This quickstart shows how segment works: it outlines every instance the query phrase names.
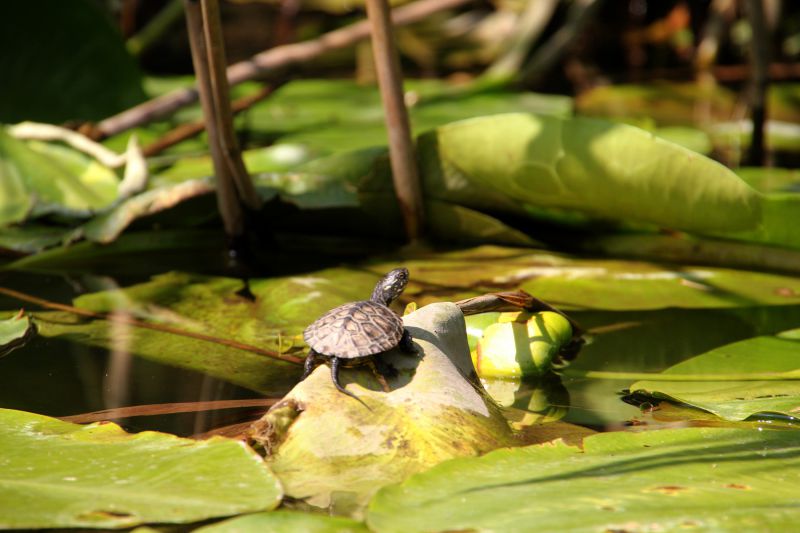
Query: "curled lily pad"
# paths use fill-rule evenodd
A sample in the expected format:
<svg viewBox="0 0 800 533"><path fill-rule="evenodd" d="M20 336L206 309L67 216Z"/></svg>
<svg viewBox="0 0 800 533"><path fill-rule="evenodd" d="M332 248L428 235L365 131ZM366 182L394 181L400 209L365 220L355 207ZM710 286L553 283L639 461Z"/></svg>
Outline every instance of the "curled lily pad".
<svg viewBox="0 0 800 533"><path fill-rule="evenodd" d="M17 315L11 318L0 321L0 357L6 355L15 349L24 345L35 333L36 329L29 317L21 310Z"/></svg>
<svg viewBox="0 0 800 533"><path fill-rule="evenodd" d="M473 361L479 377L506 377L541 376L552 370L552 361L562 347L572 339L573 331L569 321L563 315L553 312L542 312L532 315L523 313L503 314L498 322L487 327L484 331L473 352Z"/></svg>

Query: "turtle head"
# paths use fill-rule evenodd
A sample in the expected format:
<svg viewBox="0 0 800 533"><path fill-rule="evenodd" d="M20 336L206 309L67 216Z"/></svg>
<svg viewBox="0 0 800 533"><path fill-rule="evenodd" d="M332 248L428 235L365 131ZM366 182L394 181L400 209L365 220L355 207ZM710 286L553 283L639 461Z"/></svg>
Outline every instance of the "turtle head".
<svg viewBox="0 0 800 533"><path fill-rule="evenodd" d="M389 306L403 291L408 283L409 275L407 268L398 268L391 271L378 281L370 299L374 302L383 304Z"/></svg>

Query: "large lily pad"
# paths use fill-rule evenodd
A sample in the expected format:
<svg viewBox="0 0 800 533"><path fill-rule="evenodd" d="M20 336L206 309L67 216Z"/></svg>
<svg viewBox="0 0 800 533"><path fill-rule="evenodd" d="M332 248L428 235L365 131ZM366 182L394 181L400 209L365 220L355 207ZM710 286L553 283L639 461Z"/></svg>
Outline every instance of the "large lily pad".
<svg viewBox="0 0 800 533"><path fill-rule="evenodd" d="M778 413L794 417L800 415L800 380L796 379L800 371L800 339L778 336L756 337L717 348L666 369L663 373L667 379L672 374L691 375L701 379L704 374L740 374L744 376L767 373L791 373L795 379L761 381L728 379L715 381L710 376L708 381L675 381L641 380L630 386L631 391L669 399L704 409L728 420L742 420L759 413Z"/></svg>
<svg viewBox="0 0 800 533"><path fill-rule="evenodd" d="M761 196L731 171L718 163L631 126L584 118L564 119L526 114L508 114L485 117L448 124L420 137L419 144L423 175L429 192L470 207L488 209L504 208L519 213L530 213L532 208L552 208L576 210L592 217L630 220L692 231L736 231L756 228L760 221Z"/></svg>
<svg viewBox="0 0 800 533"><path fill-rule="evenodd" d="M298 80L284 86L270 98L254 106L242 116L242 125L252 130L255 135L279 139L283 142L299 143L321 151L340 151L387 145L387 139L379 92L376 86L368 86L345 80ZM455 88L437 81L428 80L406 83L406 90L412 127L416 133L453 121L478 116L517 111L536 112L564 116L571 112L572 103L569 97L529 93L515 93L499 91L490 87Z"/></svg>
<svg viewBox="0 0 800 533"><path fill-rule="evenodd" d="M256 454L240 442L219 438L196 441L153 432L127 434L114 424L108 423L83 426L25 412L0 408L0 528L44 528L67 527L118 528L148 522L186 523L213 517L271 509L277 506L281 497L281 486Z"/></svg>
<svg viewBox="0 0 800 533"><path fill-rule="evenodd" d="M161 275L150 281L123 290L107 291L82 296L74 301L77 307L100 313L124 313L143 321L172 328L170 332L152 328L133 327L125 340L127 348L132 354L163 363L206 373L268 395L284 392L287 379L300 373L299 365L279 361L259 353L229 345L224 341L233 341L285 356L300 354L306 350L300 334L307 324L327 310L347 301L359 300L370 294L379 275L339 268L302 276L279 277L252 281L249 286L256 300L251 300L239 294L243 286L241 281L231 278L195 276L179 273ZM110 346L112 341L111 321L86 319L59 312L45 312L36 314L42 336L62 338L97 346ZM193 333L211 337L205 340L192 337ZM185 331L190 335L178 335L174 330Z"/></svg>
<svg viewBox="0 0 800 533"><path fill-rule="evenodd" d="M411 284L404 295L422 304L444 299L453 301L499 290L522 289L552 304L562 308L619 310L634 309L737 307L757 305L782 305L800 302L800 280L794 277L710 267L685 267L647 262L580 258L537 250L491 246L483 246L456 251L440 252L418 252L416 257L406 255L405 264L411 272ZM387 271L394 263L387 261L374 264L375 272Z"/></svg>
<svg viewBox="0 0 800 533"><path fill-rule="evenodd" d="M370 504L367 521L370 528L381 533L455 530L532 531L591 531L648 530L669 531L690 528L707 531L776 530L793 528L800 516L796 491L800 478L800 435L795 431L758 431L752 430L692 428L635 433L603 433L584 439L583 449L556 443L493 452L483 457L451 460L400 484L382 489Z"/></svg>

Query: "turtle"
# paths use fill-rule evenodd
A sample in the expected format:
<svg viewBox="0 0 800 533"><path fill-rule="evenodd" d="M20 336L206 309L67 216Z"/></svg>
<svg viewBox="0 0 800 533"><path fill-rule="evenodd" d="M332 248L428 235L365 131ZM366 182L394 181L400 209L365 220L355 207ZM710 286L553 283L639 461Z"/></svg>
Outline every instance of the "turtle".
<svg viewBox="0 0 800 533"><path fill-rule="evenodd" d="M369 300L346 303L327 312L306 328L304 332L304 339L310 348L304 364L304 371L301 381L308 377L319 363L319 359L331 361L331 375L333 383L339 391L363 403L356 395L348 391L339 383L338 376L340 364L344 362L349 366L371 363L375 355L399 346L406 353L417 353L411 336L400 317L388 307L404 290L408 282L409 274L407 268L396 268L388 273L378 281Z"/></svg>

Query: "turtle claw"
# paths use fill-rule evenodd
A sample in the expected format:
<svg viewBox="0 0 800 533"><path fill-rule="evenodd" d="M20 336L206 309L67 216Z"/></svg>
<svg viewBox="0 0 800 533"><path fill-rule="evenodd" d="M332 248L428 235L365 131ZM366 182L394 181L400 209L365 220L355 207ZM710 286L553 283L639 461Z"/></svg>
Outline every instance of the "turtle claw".
<svg viewBox="0 0 800 533"><path fill-rule="evenodd" d="M317 365L317 353L312 348L309 352L305 360L304 365L304 372L300 379L301 382L306 379L313 371Z"/></svg>
<svg viewBox="0 0 800 533"><path fill-rule="evenodd" d="M331 366L331 374L333 383L337 390L351 397L359 402L370 411L373 411L366 403L357 396L351 392L347 390L340 384L338 379L338 375L340 360L338 357L334 357Z"/></svg>
<svg viewBox="0 0 800 533"><path fill-rule="evenodd" d="M419 353L418 347L414 344L413 339L411 335L406 328L403 333L398 345L401 350L406 353L411 354L415 354Z"/></svg>

